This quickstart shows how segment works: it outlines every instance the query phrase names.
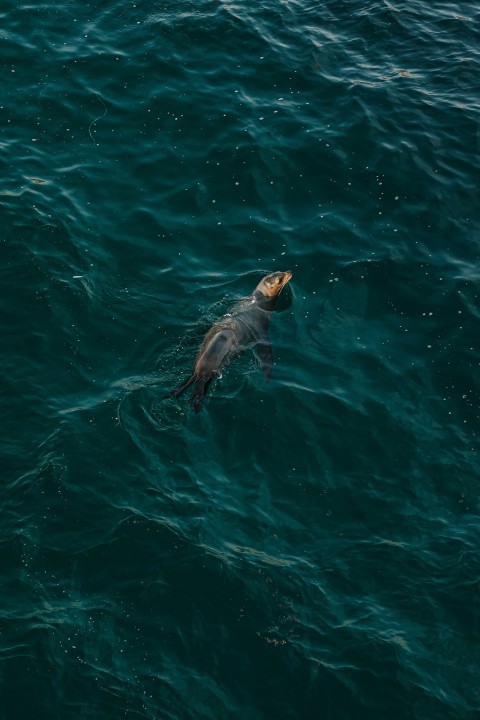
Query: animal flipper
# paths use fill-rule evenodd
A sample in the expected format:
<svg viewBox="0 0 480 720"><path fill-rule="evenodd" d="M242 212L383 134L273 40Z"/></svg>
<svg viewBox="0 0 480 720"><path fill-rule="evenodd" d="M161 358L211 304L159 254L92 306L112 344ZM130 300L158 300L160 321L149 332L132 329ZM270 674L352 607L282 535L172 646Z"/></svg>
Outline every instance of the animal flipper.
<svg viewBox="0 0 480 720"><path fill-rule="evenodd" d="M256 346L256 351L259 358L261 360L265 376L267 381L270 379L272 370L273 360L272 348L270 342L268 335L264 334L259 340Z"/></svg>
<svg viewBox="0 0 480 720"><path fill-rule="evenodd" d="M180 395L184 390L186 390L189 385L196 380L197 380L197 375L194 373L180 386L175 389L167 394L164 398L168 398Z"/></svg>
<svg viewBox="0 0 480 720"><path fill-rule="evenodd" d="M196 414L201 410L203 404L204 398L209 386L212 379L212 375L206 375L197 379L195 389L190 399L189 403Z"/></svg>

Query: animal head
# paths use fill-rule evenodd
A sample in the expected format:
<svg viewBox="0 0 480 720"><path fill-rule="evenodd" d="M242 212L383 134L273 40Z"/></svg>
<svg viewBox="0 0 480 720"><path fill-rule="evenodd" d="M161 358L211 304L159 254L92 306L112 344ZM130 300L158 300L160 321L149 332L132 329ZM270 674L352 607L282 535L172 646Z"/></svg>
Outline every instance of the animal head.
<svg viewBox="0 0 480 720"><path fill-rule="evenodd" d="M282 289L289 281L292 277L292 271L277 271L264 277L257 286L255 291L259 291L267 298L272 299L276 298Z"/></svg>

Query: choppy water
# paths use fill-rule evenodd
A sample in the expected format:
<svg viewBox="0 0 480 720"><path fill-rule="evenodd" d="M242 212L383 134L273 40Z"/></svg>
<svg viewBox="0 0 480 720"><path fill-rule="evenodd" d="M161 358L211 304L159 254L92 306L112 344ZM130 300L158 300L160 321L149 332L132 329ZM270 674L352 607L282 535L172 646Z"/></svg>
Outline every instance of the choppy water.
<svg viewBox="0 0 480 720"><path fill-rule="evenodd" d="M0 123L2 462L0 545L0 720L90 718L409 720L474 719L480 711L479 475L480 425L479 10L475 3L289 1L233 2L69 2L21 4L6 0L0 11L1 84ZM272 318L271 333L276 365L267 385L253 354L246 354L222 374L198 417L189 410L187 397L165 401L162 396L188 374L202 334L235 298L249 294L264 272L280 269L294 271L291 289Z"/></svg>

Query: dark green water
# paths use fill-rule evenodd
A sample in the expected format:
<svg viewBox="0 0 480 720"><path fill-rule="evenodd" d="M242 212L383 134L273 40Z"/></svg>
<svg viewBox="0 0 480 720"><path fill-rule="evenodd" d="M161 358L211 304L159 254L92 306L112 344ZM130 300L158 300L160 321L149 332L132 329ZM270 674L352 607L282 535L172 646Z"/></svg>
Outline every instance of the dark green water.
<svg viewBox="0 0 480 720"><path fill-rule="evenodd" d="M479 467L480 404L479 11L475 3L289 1L233 2L69 2L20 4L5 0L0 11L1 74L0 125L2 460L0 547L0 720L130 719L363 720L475 720L480 714ZM248 295L265 272L291 269L294 276L270 322L275 365L268 385L252 352L232 364L214 385L199 416L188 408L188 397L161 399L188 374L203 334L236 298Z"/></svg>

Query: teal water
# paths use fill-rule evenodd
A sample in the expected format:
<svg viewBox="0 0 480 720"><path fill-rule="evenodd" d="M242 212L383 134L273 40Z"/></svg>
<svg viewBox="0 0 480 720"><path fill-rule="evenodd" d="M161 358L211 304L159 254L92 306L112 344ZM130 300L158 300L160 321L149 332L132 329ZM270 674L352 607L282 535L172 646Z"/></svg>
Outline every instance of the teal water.
<svg viewBox="0 0 480 720"><path fill-rule="evenodd" d="M6 0L0 10L1 83L0 122L2 461L0 544L0 719L185 719L472 720L480 714L479 467L480 404L479 11L476 3L286 1L236 2L69 2L21 4ZM163 399L188 373L208 326L270 271L289 269L294 275L270 323L275 365L268 384L253 353L246 353L212 386L201 414L193 415L186 397Z"/></svg>

